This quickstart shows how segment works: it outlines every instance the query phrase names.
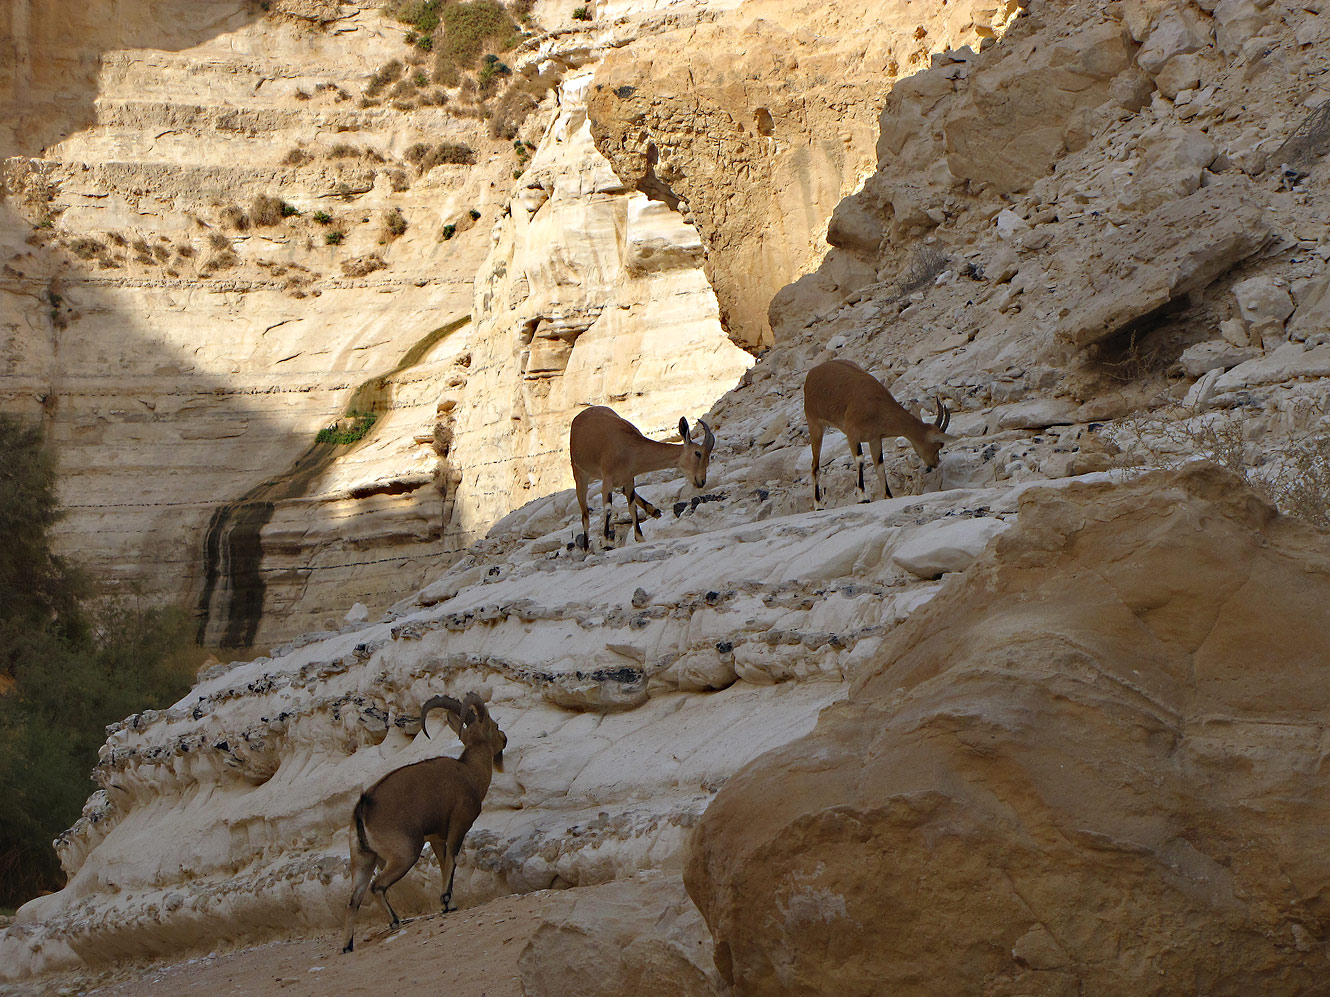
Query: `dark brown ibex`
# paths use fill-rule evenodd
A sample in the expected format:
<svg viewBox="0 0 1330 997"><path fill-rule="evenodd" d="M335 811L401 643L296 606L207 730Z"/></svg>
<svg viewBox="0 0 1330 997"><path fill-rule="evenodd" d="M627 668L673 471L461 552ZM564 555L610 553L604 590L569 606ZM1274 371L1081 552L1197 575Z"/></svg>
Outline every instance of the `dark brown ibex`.
<svg viewBox="0 0 1330 997"><path fill-rule="evenodd" d="M858 467L858 490L861 501L868 501L865 485L863 443L868 442L885 497L891 498L882 457L882 438L905 437L929 468L938 466L940 446L956 438L945 433L950 420L950 413L940 399L936 397L937 413L934 424L925 423L901 406L877 379L853 362L839 359L819 364L807 373L804 388L804 406L810 433L815 510L822 508L822 492L819 479L821 445L825 426L832 426L845 434Z"/></svg>
<svg viewBox="0 0 1330 997"><path fill-rule="evenodd" d="M437 707L448 711L447 720L465 746L460 758L443 757L428 759L392 771L363 793L354 809L350 835L352 893L347 907L345 953L353 950L354 919L367 887L380 900L394 928L401 922L386 898L386 891L415 865L427 840L441 867L443 887L441 901L444 913L449 912L457 857L464 838L478 816L494 770L502 771L502 754L508 739L489 715L478 693L470 692L461 703L449 696L435 696L422 705L421 725L428 738L427 714ZM377 866L383 869L374 877Z"/></svg>
<svg viewBox="0 0 1330 997"><path fill-rule="evenodd" d="M610 523L613 488L621 488L629 507L635 539L640 542L643 538L638 519L638 507L656 519L661 511L635 492L635 476L652 471L678 466L697 488L704 488L711 453L715 444L715 436L704 421L697 422L704 434L701 442L694 441L686 419L681 417L678 427L684 443L674 444L654 441L644 436L633 424L605 406L594 406L581 411L572 421L570 428L570 454L575 487L581 513L583 532L579 542L589 550L589 510L587 502L587 488L590 481L598 479L602 482L605 540L612 540L614 535Z"/></svg>

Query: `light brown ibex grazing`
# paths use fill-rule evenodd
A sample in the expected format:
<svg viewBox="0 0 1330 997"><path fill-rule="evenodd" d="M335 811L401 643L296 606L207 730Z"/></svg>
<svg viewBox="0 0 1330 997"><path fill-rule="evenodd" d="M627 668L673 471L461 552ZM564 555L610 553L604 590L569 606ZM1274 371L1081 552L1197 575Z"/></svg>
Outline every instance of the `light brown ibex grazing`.
<svg viewBox="0 0 1330 997"><path fill-rule="evenodd" d="M892 497L887 482L882 453L882 438L905 437L929 468L938 466L940 446L955 439L945 432L950 420L950 412L937 397L937 414L934 424L924 422L902 407L876 378L851 361L837 359L820 364L809 371L804 384L804 406L810 433L815 510L822 508L819 468L823 433L828 424L844 433L857 463L859 501L868 501L865 484L863 444L868 442L886 498Z"/></svg>
<svg viewBox="0 0 1330 997"><path fill-rule="evenodd" d="M570 452L574 481L581 514L583 532L580 542L585 550L590 548L587 488L590 481L600 479L604 508L604 536L607 541L615 537L610 522L613 488L621 488L629 507L635 539L640 542L643 538L639 523L638 507L654 518L661 516L660 511L635 492L635 476L676 466L699 488L704 488L710 456L715 444L715 436L704 421L697 422L704 435L700 443L693 440L686 418L680 418L679 429L684 443L674 444L654 441L646 437L632 424L606 406L593 406L574 416L570 428Z"/></svg>
<svg viewBox="0 0 1330 997"><path fill-rule="evenodd" d="M381 902L394 928L401 922L388 901L385 892L415 865L427 840L440 864L443 887L441 901L444 913L449 912L457 856L464 838L480 812L494 769L502 771L502 754L508 739L489 715L479 695L471 691L461 703L448 696L434 696L422 706L421 725L428 738L427 713L436 708L446 709L448 722L466 747L459 758L443 757L428 759L392 771L363 793L354 809L350 837L352 891L347 911L344 952L353 951L354 919L368 887ZM377 866L383 868L369 886Z"/></svg>

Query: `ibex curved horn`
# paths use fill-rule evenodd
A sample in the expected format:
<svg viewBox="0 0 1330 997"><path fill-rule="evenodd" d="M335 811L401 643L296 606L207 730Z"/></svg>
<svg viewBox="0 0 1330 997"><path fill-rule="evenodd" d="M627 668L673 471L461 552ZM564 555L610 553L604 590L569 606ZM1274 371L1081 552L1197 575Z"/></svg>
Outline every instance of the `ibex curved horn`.
<svg viewBox="0 0 1330 997"><path fill-rule="evenodd" d="M709 451L713 449L715 444L715 437L713 432L706 422L702 420L698 420L698 424L704 432L704 439L703 443L704 449Z"/></svg>
<svg viewBox="0 0 1330 997"><path fill-rule="evenodd" d="M432 710L438 708L446 709L451 715L448 719L449 725L453 727L456 733L460 733L463 721L462 717L463 705L453 698L445 695L440 695L431 698L422 705L420 719L422 731L430 738L426 724L427 715Z"/></svg>
<svg viewBox="0 0 1330 997"><path fill-rule="evenodd" d="M943 403L940 395L935 395L935 401L937 408L937 413L934 425L939 429L945 433L949 425L951 414L949 410Z"/></svg>
<svg viewBox="0 0 1330 997"><path fill-rule="evenodd" d="M464 696L463 704L462 723L468 725L477 720L488 716L487 709L483 700L478 693L471 691Z"/></svg>

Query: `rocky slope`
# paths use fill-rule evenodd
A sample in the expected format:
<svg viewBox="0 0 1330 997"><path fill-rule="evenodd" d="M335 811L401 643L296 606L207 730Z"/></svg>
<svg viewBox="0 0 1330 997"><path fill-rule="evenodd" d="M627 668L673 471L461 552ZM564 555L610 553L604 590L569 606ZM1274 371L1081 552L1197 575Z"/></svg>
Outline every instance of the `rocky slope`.
<svg viewBox="0 0 1330 997"><path fill-rule="evenodd" d="M984 52L959 48L892 89L880 117L879 169L831 220L837 245L816 272L780 291L770 307L776 342L709 413L720 440L705 495L662 473L638 483L667 516L646 525L647 543L585 555L568 547L574 500L564 491L522 506L439 578L376 622L298 639L253 662L216 668L174 709L132 718L112 733L97 774L105 788L60 845L71 886L26 907L2 943L9 972L334 921L345 894L344 822L354 793L386 769L430 752L411 717L426 694L482 689L509 736L508 763L464 852L457 893L468 902L515 891L680 875L690 827L703 826L687 879L716 945L717 967L742 993L836 982L851 992L878 971L909 989L942 978L999 992L1167 991L1173 968L1189 988L1297 993L1324 954L1324 871L1287 843L1317 835L1316 722L1304 715L1326 655L1296 658L1258 691L1238 680L1248 659L1316 614L1301 601L1252 619L1231 598L1214 673L1194 673L1214 593L1251 586L1234 549L1269 567L1271 591L1314 597L1325 539L1206 470L1124 486L1141 469L1210 456L1306 517L1324 522L1328 486L1326 182L1324 16L1309 5L1035 4ZM887 451L895 499L853 506L851 465L836 436L826 450L829 508L813 514L799 383L812 362L846 356L880 372L903 402L942 395L956 412L941 468L925 473L902 440ZM843 943L841 904L859 897L834 870L855 867L855 841L900 832L932 870L919 888L938 900L881 948L905 953L890 966L779 943L793 933ZM946 798L968 817L1061 838L1020 837L1032 883L995 882L990 909L974 899L999 862L945 861ZM836 787L864 816L857 831L828 816L811 832L836 847L824 869L746 861ZM882 719L881 793L902 792L897 807L856 798L867 733L844 717ZM806 771L750 822L730 816L767 772ZM1258 808L1196 796L1200 780L1241 776L1262 794ZM552 316L536 307L527 358L557 355ZM1210 958L1212 933L1224 932L1236 961L1215 978L1189 968ZM435 874L418 868L400 889L405 904L429 905ZM1075 919L1064 900L1093 887L1103 899L1093 923ZM1242 817L1269 849L1239 849L1219 833ZM1114 964L1095 943L1130 936L1137 961ZM699 927L681 916L671 926L677 952L692 951ZM549 934L594 951L596 934L554 924ZM962 959L937 940L951 923L969 932ZM1142 742L1124 719L1149 715L1164 734ZM1138 824L1093 804L1102 793L1131 804ZM1005 633L1012 661L997 675L986 651ZM566 976L541 980L533 967L529 992L558 993ZM910 912L915 880L883 896ZM621 176L624 217L645 207ZM1122 883L1157 901L1146 918ZM649 907L663 896L648 880L636 894ZM721 985L697 964L696 993ZM515 240L524 218L514 212L499 233ZM660 951L647 925L633 951ZM744 892L750 882L772 886L759 904ZM974 572L952 579L1000 535Z"/></svg>

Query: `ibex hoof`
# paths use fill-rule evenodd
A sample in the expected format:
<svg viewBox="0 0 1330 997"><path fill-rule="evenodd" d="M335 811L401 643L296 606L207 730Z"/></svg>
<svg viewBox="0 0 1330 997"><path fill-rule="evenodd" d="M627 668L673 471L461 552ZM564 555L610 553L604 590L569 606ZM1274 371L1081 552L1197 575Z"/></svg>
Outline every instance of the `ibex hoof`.
<svg viewBox="0 0 1330 997"><path fill-rule="evenodd" d="M353 952L353 942L348 941L341 951L343 954Z"/></svg>
<svg viewBox="0 0 1330 997"><path fill-rule="evenodd" d="M661 510L658 508L653 508L650 513L653 519L657 519L661 518L662 514Z"/></svg>
<svg viewBox="0 0 1330 997"><path fill-rule="evenodd" d="M582 550L585 551L589 550L589 542L587 533L584 532L579 534L575 542L575 545Z"/></svg>

